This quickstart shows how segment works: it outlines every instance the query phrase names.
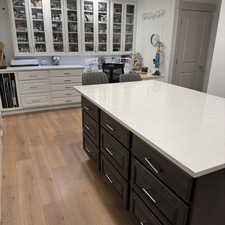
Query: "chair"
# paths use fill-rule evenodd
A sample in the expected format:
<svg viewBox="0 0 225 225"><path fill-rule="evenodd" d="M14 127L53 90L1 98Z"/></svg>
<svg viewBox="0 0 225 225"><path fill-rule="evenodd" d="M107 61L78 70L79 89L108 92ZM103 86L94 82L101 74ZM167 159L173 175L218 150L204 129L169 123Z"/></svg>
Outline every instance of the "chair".
<svg viewBox="0 0 225 225"><path fill-rule="evenodd" d="M124 74L120 75L120 82L129 82L138 81L142 81L143 80L140 75L133 73L129 73L131 74Z"/></svg>
<svg viewBox="0 0 225 225"><path fill-rule="evenodd" d="M110 84L111 83L119 82L120 75L123 74L124 74L124 64L120 63L104 63L102 66L103 72L105 72L108 76Z"/></svg>
<svg viewBox="0 0 225 225"><path fill-rule="evenodd" d="M82 78L82 84L85 85L89 85L102 84L109 83L109 82L108 78L106 74L102 72L90 72L86 73L83 73Z"/></svg>

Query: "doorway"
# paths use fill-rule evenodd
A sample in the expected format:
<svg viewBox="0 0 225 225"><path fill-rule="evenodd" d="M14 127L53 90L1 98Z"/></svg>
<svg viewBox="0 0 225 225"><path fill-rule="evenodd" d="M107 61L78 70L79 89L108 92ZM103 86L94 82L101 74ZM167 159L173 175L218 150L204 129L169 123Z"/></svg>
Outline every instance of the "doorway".
<svg viewBox="0 0 225 225"><path fill-rule="evenodd" d="M204 91L204 83L207 78L206 76L207 62L209 54L209 47L211 38L212 24L214 17L214 13L216 9L216 5L200 3L194 3L190 2L188 3L182 3L179 18L179 24L177 34L177 41L173 78L173 83L180 86L200 91Z"/></svg>

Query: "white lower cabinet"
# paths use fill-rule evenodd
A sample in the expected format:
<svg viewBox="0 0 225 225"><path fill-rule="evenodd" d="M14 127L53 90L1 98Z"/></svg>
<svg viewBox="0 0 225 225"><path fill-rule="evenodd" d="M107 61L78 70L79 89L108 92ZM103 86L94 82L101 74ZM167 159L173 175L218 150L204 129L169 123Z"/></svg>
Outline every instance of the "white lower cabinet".
<svg viewBox="0 0 225 225"><path fill-rule="evenodd" d="M21 106L23 108L31 108L29 109L40 107L49 107L58 105L62 106L63 105L73 104L72 105L81 103L81 97L79 93L74 89L74 86L82 84L82 75L83 69L77 69L73 70L59 70L37 71L33 71L17 72L18 78L18 83Z"/></svg>

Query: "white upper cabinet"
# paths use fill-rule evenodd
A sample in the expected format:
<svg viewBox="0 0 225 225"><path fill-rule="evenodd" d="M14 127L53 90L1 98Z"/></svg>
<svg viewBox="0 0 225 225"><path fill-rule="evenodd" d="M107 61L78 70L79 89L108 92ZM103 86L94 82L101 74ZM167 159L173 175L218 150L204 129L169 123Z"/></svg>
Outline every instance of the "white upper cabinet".
<svg viewBox="0 0 225 225"><path fill-rule="evenodd" d="M9 4L11 15L11 24L13 36L13 41L15 52L15 56L40 56L63 55L99 55L122 54L132 52L135 43L134 36L136 21L136 6L133 1L125 0L63 0L9 0Z"/></svg>

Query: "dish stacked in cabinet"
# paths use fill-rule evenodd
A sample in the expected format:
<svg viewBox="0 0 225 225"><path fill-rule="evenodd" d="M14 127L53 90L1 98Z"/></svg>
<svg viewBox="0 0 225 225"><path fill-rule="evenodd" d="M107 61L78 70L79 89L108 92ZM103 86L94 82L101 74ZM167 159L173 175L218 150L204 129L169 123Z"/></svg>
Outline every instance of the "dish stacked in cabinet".
<svg viewBox="0 0 225 225"><path fill-rule="evenodd" d="M54 105L67 104L79 102L81 102L81 98L79 93L74 89L74 86L81 85L82 85L82 71L80 70L57 70L53 71L53 70L49 72L50 77L50 81L51 91L52 102Z"/></svg>
<svg viewBox="0 0 225 225"><path fill-rule="evenodd" d="M48 71L26 71L22 72L18 72L18 76L20 91L20 97L22 104L23 107L27 108L32 107L45 106L50 104L50 94L49 92L50 88L49 86Z"/></svg>

